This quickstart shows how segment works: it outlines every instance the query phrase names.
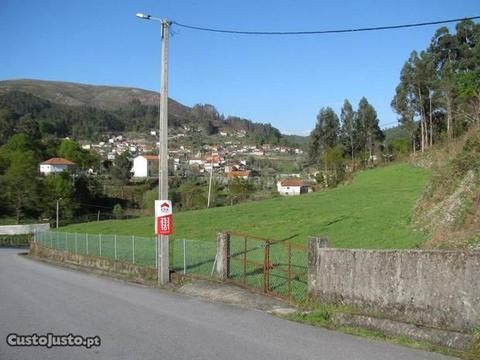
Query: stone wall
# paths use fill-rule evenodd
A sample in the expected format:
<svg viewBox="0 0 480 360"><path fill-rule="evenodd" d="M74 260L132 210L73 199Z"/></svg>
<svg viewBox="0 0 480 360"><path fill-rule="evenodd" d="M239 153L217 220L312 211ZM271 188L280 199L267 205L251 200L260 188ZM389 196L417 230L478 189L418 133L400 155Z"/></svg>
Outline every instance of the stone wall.
<svg viewBox="0 0 480 360"><path fill-rule="evenodd" d="M45 224L37 224L15 225L6 225L0 226L0 235L13 235L32 234L35 232L46 231L50 229L50 225L47 223L43 223Z"/></svg>
<svg viewBox="0 0 480 360"><path fill-rule="evenodd" d="M311 238L309 242L309 263L308 286L310 295L321 302L352 305L364 312L409 323L455 331L468 332L480 324L480 252L403 250L357 250L322 248L319 238Z"/></svg>
<svg viewBox="0 0 480 360"><path fill-rule="evenodd" d="M116 261L101 257L86 255L76 254L66 251L46 247L34 242L31 242L30 247L30 254L55 262L70 265L79 266L90 269L93 271L99 271L104 273L117 274L122 275L133 281L141 283L148 281L157 279L157 270L158 269L140 266L127 262Z"/></svg>

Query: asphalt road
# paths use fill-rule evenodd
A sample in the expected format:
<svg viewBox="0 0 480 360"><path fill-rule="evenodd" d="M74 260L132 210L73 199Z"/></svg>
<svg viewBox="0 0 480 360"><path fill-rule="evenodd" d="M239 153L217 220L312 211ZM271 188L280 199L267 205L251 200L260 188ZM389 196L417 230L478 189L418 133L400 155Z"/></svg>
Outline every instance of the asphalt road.
<svg viewBox="0 0 480 360"><path fill-rule="evenodd" d="M288 359L357 360L449 359L439 354L430 353L347 335L280 319L262 312L209 302L164 290L149 288L40 263L19 255L19 250L0 249L0 360L23 359L158 359L172 360L181 359L256 359ZM12 347L7 345L6 337L9 333L43 335L48 333L69 335L100 336L101 346L88 349L81 347Z"/></svg>

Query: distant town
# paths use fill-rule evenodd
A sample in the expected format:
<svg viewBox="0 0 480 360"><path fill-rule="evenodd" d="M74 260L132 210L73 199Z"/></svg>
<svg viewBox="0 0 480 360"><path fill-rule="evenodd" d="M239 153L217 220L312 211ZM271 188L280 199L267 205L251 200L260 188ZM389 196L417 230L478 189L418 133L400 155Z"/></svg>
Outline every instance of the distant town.
<svg viewBox="0 0 480 360"><path fill-rule="evenodd" d="M180 128L173 134L169 134L169 170L171 174L179 174L183 177L188 177L193 175L200 176L214 172L216 180L225 184L234 179L255 180L260 176L259 171L252 166L251 158L255 158L275 160L294 160L304 154L303 148L272 144L252 145L245 141L246 130L234 131L227 129L220 129L217 137L218 143L210 145L203 145L200 149L181 144L176 140L186 138L199 131L186 126ZM132 163L130 170L133 182L158 177L158 151L157 130L151 130L147 135L137 134L133 137L121 134L104 135L102 141L96 142L80 141L81 149L99 154L102 161L114 161L119 156L127 154ZM272 176L278 179L276 186L280 195L298 195L305 192L311 191L311 186L315 184L315 172L302 179L300 172L290 173L282 173L278 172ZM45 175L61 172L77 165L71 161L61 158L52 158L40 163L40 174ZM91 175L96 175L95 168L81 169L76 166L78 171L86 172Z"/></svg>

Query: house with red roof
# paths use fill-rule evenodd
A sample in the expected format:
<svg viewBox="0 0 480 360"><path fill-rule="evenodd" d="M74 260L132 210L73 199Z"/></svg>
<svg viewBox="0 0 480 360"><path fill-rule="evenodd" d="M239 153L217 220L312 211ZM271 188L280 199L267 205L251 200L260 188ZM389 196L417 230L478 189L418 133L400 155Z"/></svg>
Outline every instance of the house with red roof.
<svg viewBox="0 0 480 360"><path fill-rule="evenodd" d="M280 195L286 196L299 195L302 193L308 192L308 187L304 182L303 180L299 179L284 179L277 182L277 191L278 191Z"/></svg>
<svg viewBox="0 0 480 360"><path fill-rule="evenodd" d="M54 157L45 161L40 164L40 173L44 175L48 175L58 173L60 173L66 170L73 168L76 164L66 159L59 157Z"/></svg>
<svg viewBox="0 0 480 360"><path fill-rule="evenodd" d="M247 171L230 171L227 176L229 180L240 179L247 180L250 178L251 174L250 170L245 170Z"/></svg>

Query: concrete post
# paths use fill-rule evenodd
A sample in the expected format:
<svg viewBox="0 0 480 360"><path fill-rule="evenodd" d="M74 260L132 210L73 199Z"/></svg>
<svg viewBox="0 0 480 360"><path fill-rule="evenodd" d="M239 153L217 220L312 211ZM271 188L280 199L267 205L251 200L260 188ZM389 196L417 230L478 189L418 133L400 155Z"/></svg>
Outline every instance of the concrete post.
<svg viewBox="0 0 480 360"><path fill-rule="evenodd" d="M307 279L308 285L307 292L310 297L313 293L314 288L315 289L316 282L317 266L318 262L321 261L319 253L322 248L330 248L330 241L328 237L324 236L309 236L308 241L308 270Z"/></svg>
<svg viewBox="0 0 480 360"><path fill-rule="evenodd" d="M222 280L227 280L229 276L230 266L230 233L221 232L217 234L217 248L215 269L216 275Z"/></svg>

